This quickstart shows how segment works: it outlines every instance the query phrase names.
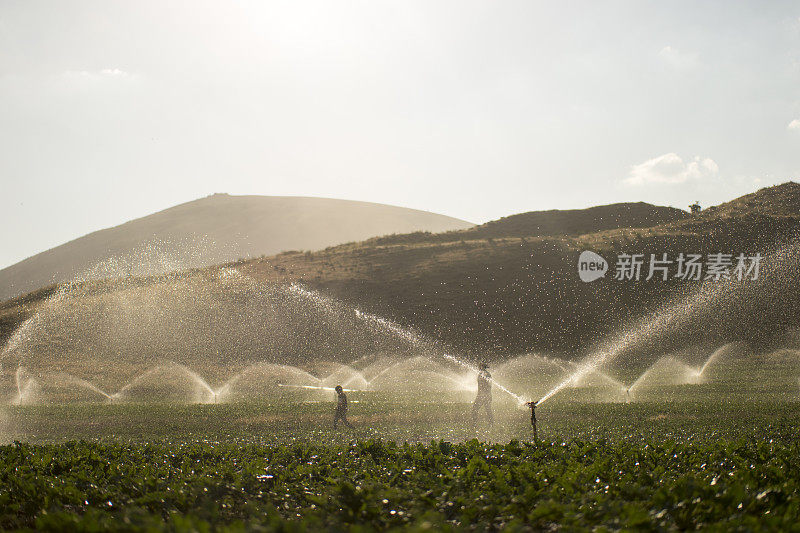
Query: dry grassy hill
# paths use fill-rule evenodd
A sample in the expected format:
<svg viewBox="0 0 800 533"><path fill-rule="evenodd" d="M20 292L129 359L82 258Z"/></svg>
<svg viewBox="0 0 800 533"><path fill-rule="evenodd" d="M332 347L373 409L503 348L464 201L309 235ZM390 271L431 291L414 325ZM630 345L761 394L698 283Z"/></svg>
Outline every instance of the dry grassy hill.
<svg viewBox="0 0 800 533"><path fill-rule="evenodd" d="M548 236L519 236L440 240L441 235L409 243L397 238L371 240L364 243L341 246L309 254L286 254L244 263L239 268L254 278L279 282L298 279L338 297L410 325L467 353L517 353L527 351L563 352L571 357L641 316L698 289L698 283L686 281L615 282L607 278L593 283L581 283L577 275L577 260L581 250L593 249L611 261L620 253L668 253L673 259L680 253L768 253L785 247L779 258L783 263L777 276L715 299L702 310L703 318L682 328L685 335L654 336L652 343L659 349L678 348L692 341L715 343L739 339L757 343L768 342L787 328L799 326L800 291L795 287L798 275L797 252L792 245L800 228L800 185L788 182L724 204L693 217L676 216L673 221L648 228L625 227L576 235ZM477 229L454 233L469 234Z"/></svg>
<svg viewBox="0 0 800 533"><path fill-rule="evenodd" d="M513 237L533 237L567 235L578 235L619 228L639 228L650 227L685 219L690 216L686 211L670 207L657 206L642 202L636 203L621 203L592 207L584 209L539 211L516 214L467 229L436 234L421 232L405 235L394 235L374 238L375 244L384 244L449 242L467 240Z"/></svg>
<svg viewBox="0 0 800 533"><path fill-rule="evenodd" d="M691 217L668 214L669 222L642 228L617 217L622 227L571 235L540 235L542 224L532 226L531 235L481 237L478 227L470 239L468 230L455 240L439 236L379 239L336 246L315 252L291 252L231 264L241 273L259 282L282 284L297 280L359 307L396 320L464 353L493 357L529 351L559 352L568 357L578 357L599 341L672 301L678 302L700 288L698 283L678 280L627 282L604 279L584 284L577 278L577 257L583 249L595 250L612 262L618 253L715 253L781 253L768 260L778 268L770 275L766 266L761 280L733 290L724 287L707 299L688 300L671 313L683 323L677 331L656 329L640 348L665 351L699 343L719 344L733 339L765 346L790 328L800 327L800 287L797 283L800 259L794 246L800 224L800 185L789 183L759 191ZM5 336L24 317L30 315L47 290L0 306ZM203 277L211 284L220 266L185 275ZM491 224L495 235L501 234L505 223L517 227L515 216ZM314 347L307 347L297 357L313 357ZM114 291L113 282L98 290Z"/></svg>
<svg viewBox="0 0 800 533"><path fill-rule="evenodd" d="M421 231L441 232L472 227L469 222L433 213L381 204L321 198L215 195L190 202L111 228L98 231L39 254L0 271L0 301L50 284L70 280L89 271L95 278L118 274L141 276L188 268L199 267L289 250L314 250L380 235Z"/></svg>

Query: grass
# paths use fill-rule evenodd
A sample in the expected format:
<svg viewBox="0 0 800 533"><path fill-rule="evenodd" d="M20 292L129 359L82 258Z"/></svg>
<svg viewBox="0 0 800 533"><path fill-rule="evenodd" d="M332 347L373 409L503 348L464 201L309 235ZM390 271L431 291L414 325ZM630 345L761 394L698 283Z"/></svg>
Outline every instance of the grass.
<svg viewBox="0 0 800 533"><path fill-rule="evenodd" d="M459 443L473 438L493 442L532 439L529 410L498 399L495 403L495 427L490 429L481 423L477 431L471 429L470 402L411 401L383 395L378 397L364 393L350 393L350 419L356 430L332 430L333 402L289 402L174 405L170 404L86 404L15 406L6 407L6 440L45 443L84 439L93 440L110 438L127 442L149 442L160 439L172 439L257 442L268 445L283 444L300 440L345 443L354 440L378 439L417 442L444 439ZM800 401L779 399L749 400L744 398L711 400L695 397L682 401L645 401L628 404L551 400L537 409L539 436L542 440L561 441L573 438L590 439L617 439L634 435L726 436L732 438L750 434L754 428L779 424L800 425Z"/></svg>
<svg viewBox="0 0 800 533"><path fill-rule="evenodd" d="M663 530L693 528L765 530L793 528L800 517L800 411L797 403L776 398L760 401L704 401L597 404L555 400L538 409L541 441L532 442L527 411L498 405L496 429L469 430L467 404L355 398L350 413L357 430L336 432L331 429L332 403L296 403L203 405L87 405L14 407L8 415L8 426L30 443L0 447L0 529L36 528L40 530L299 531L321 530L359 531L407 528L422 530L658 529Z"/></svg>

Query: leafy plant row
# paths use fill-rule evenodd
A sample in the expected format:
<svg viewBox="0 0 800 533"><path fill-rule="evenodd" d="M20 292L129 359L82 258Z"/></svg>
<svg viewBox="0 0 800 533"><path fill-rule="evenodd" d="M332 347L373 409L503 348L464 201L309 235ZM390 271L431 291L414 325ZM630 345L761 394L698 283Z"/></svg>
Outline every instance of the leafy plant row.
<svg viewBox="0 0 800 533"><path fill-rule="evenodd" d="M207 442L167 442L136 444L109 442L71 442L55 445L14 444L0 448L0 529L9 530L32 528L39 530L118 530L225 531L256 530L301 531L325 529L363 531L398 528L449 530L519 530L561 528L575 530L636 528L683 529L703 526L721 529L792 529L800 520L800 446L796 429L780 427L739 439L659 439L632 436L618 441L573 439L567 442L488 444L473 440L458 444L441 441L415 445L373 440L337 445L305 443L269 446L253 444L236 445Z"/></svg>

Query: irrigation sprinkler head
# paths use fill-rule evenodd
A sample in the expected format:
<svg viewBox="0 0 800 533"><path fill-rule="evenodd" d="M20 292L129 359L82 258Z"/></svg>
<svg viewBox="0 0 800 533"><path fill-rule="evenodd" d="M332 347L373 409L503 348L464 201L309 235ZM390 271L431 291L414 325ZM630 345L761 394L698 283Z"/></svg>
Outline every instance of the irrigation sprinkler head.
<svg viewBox="0 0 800 533"><path fill-rule="evenodd" d="M538 403L539 402L533 401L529 401L524 404L531 409L531 425L533 429L534 436L534 440L538 440L537 422L535 413L535 409Z"/></svg>

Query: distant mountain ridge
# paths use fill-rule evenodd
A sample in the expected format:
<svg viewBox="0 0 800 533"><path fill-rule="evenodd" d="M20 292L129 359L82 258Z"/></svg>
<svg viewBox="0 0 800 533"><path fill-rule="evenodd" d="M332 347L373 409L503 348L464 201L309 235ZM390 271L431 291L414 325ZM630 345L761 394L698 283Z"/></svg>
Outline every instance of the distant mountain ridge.
<svg viewBox="0 0 800 533"><path fill-rule="evenodd" d="M161 273L158 271L200 267L290 250L313 250L381 235L419 231L438 232L468 228L474 224L454 218L429 212L368 202L306 197L236 196L224 194L215 194L84 236L31 257L0 271L0 301L52 284L68 280L100 263L115 257L139 256L108 267L124 269L122 274L144 275ZM151 259L164 261L164 257L170 258L166 264L152 264ZM100 275L109 275L108 270L101 270Z"/></svg>
<svg viewBox="0 0 800 533"><path fill-rule="evenodd" d="M643 202L634 203L618 203L581 209L534 211L512 215L466 229L437 234L392 235L373 239L380 244L389 244L405 242L452 242L462 240L515 237L534 237L589 234L600 231L624 228L644 228L683 220L691 216L688 212L672 207L659 206Z"/></svg>
<svg viewBox="0 0 800 533"><path fill-rule="evenodd" d="M777 217L790 216L800 216L800 184L792 182L785 183L762 189L716 206L710 207L699 214L698 218L711 218L728 217L756 213L760 215Z"/></svg>
<svg viewBox="0 0 800 533"><path fill-rule="evenodd" d="M524 214L463 231L433 234L413 233L347 243L308 253L285 253L168 276L86 284L82 291L114 298L114 293L137 284L153 284L166 291L188 281L222 293L230 270L266 286L285 287L297 282L367 312L387 317L462 354L491 359L519 353L550 353L577 360L589 350L670 303L695 293L703 281L663 280L658 276L634 282L613 280L613 274L588 284L579 279L576 267L580 252L591 249L613 263L618 254L667 254L672 260L682 253L763 253L762 277L736 290L720 290L712 297L678 309L665 317L680 321L681 328L655 328L626 350L662 355L692 345L718 346L732 341L746 342L755 350L768 347L800 329L800 286L796 283L800 265L800 184L787 183L750 194L693 215L674 213L676 220L648 227L629 227L634 220L623 217L612 218L619 227L583 233L584 224L569 220L555 229L571 234L540 235L543 226L529 223L542 213ZM325 334L314 343L305 342L322 324L313 324L299 335L290 335L290 340L304 340L281 354L280 362L303 363L324 355L329 359L354 353L333 349L338 339ZM0 344L54 292L52 286L0 304ZM497 236L513 231L517 222L527 222L529 235ZM93 297L74 302L76 306L88 305ZM580 218L596 208L572 212ZM649 364L646 357L627 360Z"/></svg>
<svg viewBox="0 0 800 533"><path fill-rule="evenodd" d="M618 228L644 228L684 219L690 216L686 211L671 207L658 206L642 202L634 203L618 203L581 209L537 211L510 216L462 231L462 233L473 234L479 237L511 237L557 235L577 235Z"/></svg>

